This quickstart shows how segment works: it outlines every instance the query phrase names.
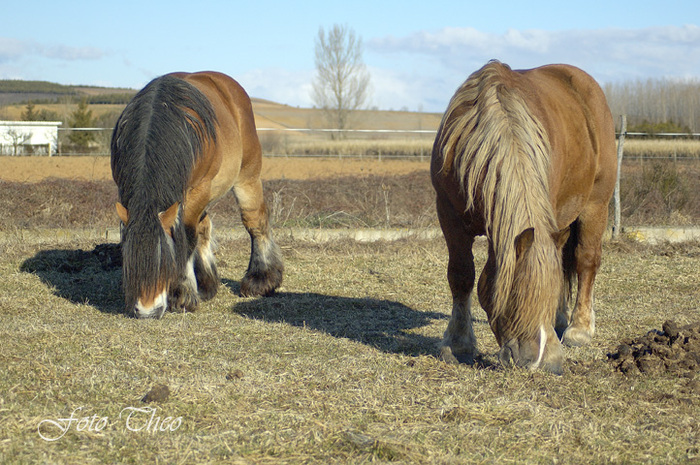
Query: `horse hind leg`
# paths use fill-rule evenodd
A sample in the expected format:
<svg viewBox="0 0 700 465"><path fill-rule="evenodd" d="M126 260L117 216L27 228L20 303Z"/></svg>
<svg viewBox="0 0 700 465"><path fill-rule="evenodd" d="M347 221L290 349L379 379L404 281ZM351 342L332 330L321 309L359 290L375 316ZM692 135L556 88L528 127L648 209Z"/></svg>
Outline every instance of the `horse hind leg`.
<svg viewBox="0 0 700 465"><path fill-rule="evenodd" d="M571 311L569 306L572 295L572 286L576 276L576 258L575 254L579 238L578 227L578 220L570 225L567 239L563 245L561 254L562 256L563 283L555 320L555 329L557 336L561 339L571 320Z"/></svg>
<svg viewBox="0 0 700 465"><path fill-rule="evenodd" d="M197 242L194 253L194 260L193 265L199 297L204 301L209 300L217 294L220 282L215 260L213 253L213 239L212 234L213 228L210 216L205 212L197 227Z"/></svg>
<svg viewBox="0 0 700 465"><path fill-rule="evenodd" d="M607 203L585 208L579 219L579 236L575 251L575 267L578 279L578 286L575 306L571 314L569 325L563 335L562 342L569 346L579 346L589 344L595 332L595 315L593 305L593 288L596 275L601 263L602 247L602 238L607 222Z"/></svg>
<svg viewBox="0 0 700 465"><path fill-rule="evenodd" d="M251 239L251 253L248 268L241 282L241 295L246 297L259 295L266 296L272 295L282 282L284 267L280 249L272 238L267 209L264 200L261 180L259 179L251 183L234 186L234 192L240 206L242 221Z"/></svg>

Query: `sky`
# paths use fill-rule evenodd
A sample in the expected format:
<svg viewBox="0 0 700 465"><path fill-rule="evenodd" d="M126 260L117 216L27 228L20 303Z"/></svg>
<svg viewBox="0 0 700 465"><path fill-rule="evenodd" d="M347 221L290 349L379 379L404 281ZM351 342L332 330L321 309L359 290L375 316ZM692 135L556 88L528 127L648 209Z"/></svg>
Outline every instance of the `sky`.
<svg viewBox="0 0 700 465"><path fill-rule="evenodd" d="M373 0L299 0L292 2L257 0L232 1L124 0L117 2L12 0L3 5L0 33L0 79L42 80L64 84L109 86L139 89L152 79L168 72L210 70L225 72L239 81L251 96L299 107L313 107L311 88L315 76L314 43L321 26L327 30L335 24L347 25L363 42L363 58L371 77L370 108L443 112L454 91L469 75L494 58L516 69L530 68L549 63L569 63L584 69L602 84L661 78L676 79L700 79L700 3L696 0L637 1L611 0L563 1Z"/></svg>

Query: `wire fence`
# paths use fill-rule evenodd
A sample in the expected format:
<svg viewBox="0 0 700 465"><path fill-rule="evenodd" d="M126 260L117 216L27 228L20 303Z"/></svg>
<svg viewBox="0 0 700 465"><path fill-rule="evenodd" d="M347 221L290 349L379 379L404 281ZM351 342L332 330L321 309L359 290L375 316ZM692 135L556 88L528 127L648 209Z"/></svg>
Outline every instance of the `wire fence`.
<svg viewBox="0 0 700 465"><path fill-rule="evenodd" d="M385 159L395 159L424 161L429 160L436 129L396 129L392 128L370 129L285 128L257 128L264 156L271 157ZM623 159L643 162L649 160L700 161L700 133L658 133L624 132L627 140ZM109 156L109 145L113 128L59 128L56 142L56 156ZM88 144L83 146L78 146L70 141L70 134L79 131L93 134ZM2 154L13 155L46 155L48 151L34 150L29 146L22 150L4 150Z"/></svg>

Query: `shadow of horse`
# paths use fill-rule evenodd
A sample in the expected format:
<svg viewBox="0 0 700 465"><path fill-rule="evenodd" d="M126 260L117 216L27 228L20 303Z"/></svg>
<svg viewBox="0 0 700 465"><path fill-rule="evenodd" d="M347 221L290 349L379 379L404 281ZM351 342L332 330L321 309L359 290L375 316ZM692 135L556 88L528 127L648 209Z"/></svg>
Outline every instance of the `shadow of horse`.
<svg viewBox="0 0 700 465"><path fill-rule="evenodd" d="M384 352L411 355L435 355L440 339L426 336L411 331L428 325L434 320L444 320L448 317L442 313L417 311L398 302L371 298L355 298L308 293L281 292L265 298L241 301L234 305L233 311L244 317L269 322L281 322L289 325L322 331L337 338L345 338L374 347ZM222 282L234 293L238 295L240 283L223 278Z"/></svg>
<svg viewBox="0 0 700 465"><path fill-rule="evenodd" d="M124 311L123 295L121 288L121 253L119 244L107 243L96 245L92 252L79 249L56 249L39 251L36 255L24 261L20 267L20 271L37 275L45 285L53 289L55 295L68 300L73 303L90 305L105 313L118 314Z"/></svg>
<svg viewBox="0 0 700 465"><path fill-rule="evenodd" d="M435 355L440 339L422 335L412 330L429 325L434 320L444 320L449 317L441 313L416 311L399 302L370 298L355 298L309 293L282 292L266 298L237 301L232 310L243 317L264 321L279 322L321 331L338 338L345 338L374 347L384 352L411 355ZM93 250L69 249L42 250L21 264L20 271L38 276L44 284L51 288L55 295L76 304L91 305L103 313L124 314L124 299L121 287L121 253L119 243L97 244ZM240 295L240 282L222 278L222 284L226 286L236 295Z"/></svg>

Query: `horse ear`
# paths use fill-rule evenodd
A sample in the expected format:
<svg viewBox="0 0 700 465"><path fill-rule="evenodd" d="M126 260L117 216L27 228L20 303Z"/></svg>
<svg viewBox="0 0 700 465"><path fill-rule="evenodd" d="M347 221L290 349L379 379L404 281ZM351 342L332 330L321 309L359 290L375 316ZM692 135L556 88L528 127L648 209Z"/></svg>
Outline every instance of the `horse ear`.
<svg viewBox="0 0 700 465"><path fill-rule="evenodd" d="M558 249L560 249L565 245L568 240L570 236L571 230L570 228L566 228L565 230L553 234L553 238L556 244Z"/></svg>
<svg viewBox="0 0 700 465"><path fill-rule="evenodd" d="M128 211L120 202L116 202L116 209L118 216L125 226L128 222L129 216Z"/></svg>
<svg viewBox="0 0 700 465"><path fill-rule="evenodd" d="M176 202L170 207L166 210L158 214L161 224L166 233L170 234L170 230L177 220L180 202Z"/></svg>
<svg viewBox="0 0 700 465"><path fill-rule="evenodd" d="M517 236L515 240L516 255L519 259L531 246L534 241L534 228L531 227L526 229Z"/></svg>

